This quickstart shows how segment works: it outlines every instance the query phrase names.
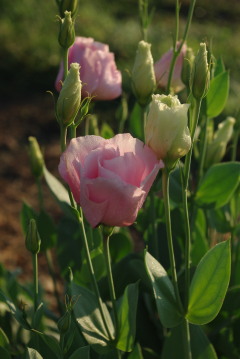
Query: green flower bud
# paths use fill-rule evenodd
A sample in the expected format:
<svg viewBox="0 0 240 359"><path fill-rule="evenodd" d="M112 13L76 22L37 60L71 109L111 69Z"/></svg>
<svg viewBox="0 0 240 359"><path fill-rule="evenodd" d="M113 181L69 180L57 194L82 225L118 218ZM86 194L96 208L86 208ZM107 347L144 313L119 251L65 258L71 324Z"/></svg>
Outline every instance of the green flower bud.
<svg viewBox="0 0 240 359"><path fill-rule="evenodd" d="M69 126L74 120L79 110L81 103L81 89L82 87L80 79L79 72L80 67L78 63L73 63L70 65L70 69L61 89L59 97L57 102L56 109L57 117L59 124L65 126Z"/></svg>
<svg viewBox="0 0 240 359"><path fill-rule="evenodd" d="M206 168L210 167L211 165L215 163L219 163L224 156L226 152L226 149L227 145L231 138L233 133L233 128L236 121L233 117L227 117L225 121L221 122L218 126L218 128L214 135L212 140L207 146L205 165Z"/></svg>
<svg viewBox="0 0 240 359"><path fill-rule="evenodd" d="M67 310L64 314L59 320L57 324L58 326L58 330L59 328L60 333L65 334L68 330L70 326L71 322L71 313L68 311Z"/></svg>
<svg viewBox="0 0 240 359"><path fill-rule="evenodd" d="M186 54L184 57L182 70L181 75L182 82L183 82L185 86L190 87L190 83L191 73L195 57L192 49L187 47Z"/></svg>
<svg viewBox="0 0 240 359"><path fill-rule="evenodd" d="M188 113L189 104L181 104L177 96L167 95L153 95L148 114L145 129L145 142L156 154L158 158L163 160L166 166L170 169L174 167L174 165L179 158L183 156L190 150L191 144L191 138L189 130L187 126L188 120L187 111Z"/></svg>
<svg viewBox="0 0 240 359"><path fill-rule="evenodd" d="M191 79L191 87L193 96L197 99L200 99L206 96L207 93L209 88L210 77L210 73L207 55L208 51L206 49L206 44L204 43L200 43L200 47L194 61L193 69Z"/></svg>
<svg viewBox="0 0 240 359"><path fill-rule="evenodd" d="M156 82L154 68L153 60L151 52L151 44L144 41L140 41L138 45L138 49L136 55L134 66L132 72L132 88L138 102L142 107L148 104L154 91L156 87Z"/></svg>
<svg viewBox="0 0 240 359"><path fill-rule="evenodd" d="M61 47L62 47L65 49L67 49L72 46L75 40L75 36L74 23L71 16L71 12L65 11L65 17L62 19L60 19L60 28L58 40Z"/></svg>
<svg viewBox="0 0 240 359"><path fill-rule="evenodd" d="M39 178L41 178L43 172L44 162L43 156L40 149L39 145L35 137L30 137L28 138L29 142L28 153L29 153L30 165L33 176L38 179Z"/></svg>
<svg viewBox="0 0 240 359"><path fill-rule="evenodd" d="M29 224L26 236L25 243L26 248L33 254L35 254L39 252L40 250L41 241L40 236L37 229L36 221L33 219L31 219L29 223Z"/></svg>
<svg viewBox="0 0 240 359"><path fill-rule="evenodd" d="M71 12L71 16L74 17L76 14L78 7L78 0L62 0L60 3L60 14L63 19L65 12L66 11Z"/></svg>

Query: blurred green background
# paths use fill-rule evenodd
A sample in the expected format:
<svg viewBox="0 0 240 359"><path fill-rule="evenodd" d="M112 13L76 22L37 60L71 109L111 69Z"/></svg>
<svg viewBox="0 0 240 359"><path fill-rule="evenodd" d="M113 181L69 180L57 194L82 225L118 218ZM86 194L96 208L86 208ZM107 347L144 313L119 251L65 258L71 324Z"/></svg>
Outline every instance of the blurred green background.
<svg viewBox="0 0 240 359"><path fill-rule="evenodd" d="M23 96L28 93L41 93L47 90L54 90L54 83L60 60L61 54L57 39L59 26L56 17L58 12L55 0L0 0L0 36L1 50L0 63L1 83L0 90L2 98ZM91 0L85 1L79 0L79 11L76 21L76 34L93 38L98 41L109 43L111 51L115 52L116 59L119 69L123 71L124 86L128 87L128 77L126 69L131 70L138 41L141 40L141 35L138 16L138 0ZM240 15L240 0L197 0L193 20L188 39L188 45L197 50L200 41L212 41L213 54L217 57L222 56L227 69L230 69L231 83L231 94L225 110L228 114L232 114L239 105L240 79L240 27L239 23ZM172 34L174 27L174 14L175 0L149 0L150 9L154 8L154 13L149 33L149 40L152 44L152 50L155 61L172 46ZM182 33L186 20L190 0L181 0L181 9L180 34Z"/></svg>

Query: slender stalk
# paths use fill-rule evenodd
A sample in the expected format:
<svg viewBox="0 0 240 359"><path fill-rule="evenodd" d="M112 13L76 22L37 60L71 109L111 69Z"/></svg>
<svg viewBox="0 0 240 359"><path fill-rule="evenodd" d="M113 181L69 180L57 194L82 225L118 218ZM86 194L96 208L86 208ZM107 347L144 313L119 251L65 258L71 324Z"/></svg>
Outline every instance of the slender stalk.
<svg viewBox="0 0 240 359"><path fill-rule="evenodd" d="M162 174L162 186L164 202L165 210L167 235L168 247L170 262L172 279L175 295L178 305L179 309L181 312L183 311L181 299L179 294L178 283L177 277L175 260L173 244L172 238L171 221L170 213L169 194L169 171L165 167Z"/></svg>
<svg viewBox="0 0 240 359"><path fill-rule="evenodd" d="M86 255L87 264L92 284L93 289L95 293L97 301L98 301L98 305L103 322L107 333L110 339L112 340L114 339L111 334L108 327L104 313L103 305L99 290L94 271L90 254L85 228L83 218L82 211L80 208L78 218L82 232L83 238L83 243Z"/></svg>
<svg viewBox="0 0 240 359"><path fill-rule="evenodd" d="M182 175L182 189L183 201L184 217L186 237L185 248L185 289L184 294L185 292L184 305L185 311L187 311L188 304L189 298L190 273L191 257L190 258L191 251L191 233L190 228L189 217L187 197L188 192L189 178L191 162L193 147L194 138L199 116L201 105L201 100L194 100L193 110L191 113L192 118L190 118L190 130L192 142L191 148L187 155L186 155L183 174Z"/></svg>
<svg viewBox="0 0 240 359"><path fill-rule="evenodd" d="M201 178L203 174L204 170L204 166L205 162L207 147L207 131L209 120L209 119L206 115L203 131L202 145L200 155L199 168L198 181L198 183Z"/></svg>
<svg viewBox="0 0 240 359"><path fill-rule="evenodd" d="M51 250L49 249L47 249L45 254L46 256L47 263L49 272L52 279L53 285L54 295L56 299L59 313L62 315L63 314L63 310L61 300L60 302L59 295L57 286L56 275L54 269L53 263Z"/></svg>
<svg viewBox="0 0 240 359"><path fill-rule="evenodd" d="M192 359L191 345L190 338L189 321L188 323L187 319L184 319L183 324L182 323L183 327L182 333L183 335L184 354L184 358L187 359Z"/></svg>
<svg viewBox="0 0 240 359"><path fill-rule="evenodd" d="M178 39L179 19L179 9L180 9L179 5L179 1L177 0L176 5L176 29L175 33L173 50L173 54L170 66L167 88L166 90L167 94L170 93L171 82L175 66L176 60L181 51L183 45L187 38L191 22L196 1L197 0L192 0L190 4L187 21L183 37L182 38L181 42L178 48L176 48L177 43Z"/></svg>
<svg viewBox="0 0 240 359"><path fill-rule="evenodd" d="M66 79L68 72L68 49L63 49L63 63L64 73L64 77L63 75L64 80Z"/></svg>
<svg viewBox="0 0 240 359"><path fill-rule="evenodd" d="M33 275L34 293L34 311L35 313L38 307L38 296L39 292L38 277L38 255L39 254L36 253L32 254L33 268Z"/></svg>
<svg viewBox="0 0 240 359"><path fill-rule="evenodd" d="M108 236L105 237L107 238L103 238L103 243L104 253L106 265L108 282L110 295L113 309L114 323L115 321L116 338L118 335L118 319L116 303L116 298L114 285L112 273L111 264L111 260L109 248L109 243L110 235Z"/></svg>

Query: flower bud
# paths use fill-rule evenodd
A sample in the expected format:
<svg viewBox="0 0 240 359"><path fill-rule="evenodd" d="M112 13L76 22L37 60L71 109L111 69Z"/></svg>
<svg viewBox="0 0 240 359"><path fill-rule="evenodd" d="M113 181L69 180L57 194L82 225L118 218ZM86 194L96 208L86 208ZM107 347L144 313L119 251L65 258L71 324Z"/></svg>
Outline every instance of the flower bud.
<svg viewBox="0 0 240 359"><path fill-rule="evenodd" d="M79 75L79 71L80 67L78 63L73 63L70 65L70 69L64 82L61 90L58 99L56 107L57 118L59 123L64 126L69 126L74 120L77 114L81 104L81 87L82 87Z"/></svg>
<svg viewBox="0 0 240 359"><path fill-rule="evenodd" d="M73 45L75 38L74 22L73 21L71 16L71 12L65 11L65 17L62 19L60 19L60 28L58 40L61 47L62 47L65 49L67 49Z"/></svg>
<svg viewBox="0 0 240 359"><path fill-rule="evenodd" d="M214 135L212 140L207 146L206 156L205 163L205 167L207 168L213 164L216 163L220 162L224 155L225 155L226 151L227 144L231 138L233 133L233 128L236 121L233 117L227 117L225 121L221 122L218 126L218 128Z"/></svg>
<svg viewBox="0 0 240 359"><path fill-rule="evenodd" d="M200 47L194 61L193 69L191 79L191 84L192 92L193 96L197 99L200 99L206 96L207 93L209 88L210 77L210 73L207 54L209 53L206 49L206 44L204 43L200 43Z"/></svg>
<svg viewBox="0 0 240 359"><path fill-rule="evenodd" d="M189 130L187 126L188 120L187 111L188 113L189 104L181 104L177 96L167 95L153 95L152 98L145 128L145 143L154 151L158 158L163 160L168 168L171 169L177 160L188 152L191 146L191 138Z"/></svg>
<svg viewBox="0 0 240 359"><path fill-rule="evenodd" d="M28 152L29 154L30 164L31 170L33 175L36 179L41 178L43 172L44 162L43 156L40 149L39 145L35 137L30 137L28 138L29 142Z"/></svg>
<svg viewBox="0 0 240 359"><path fill-rule="evenodd" d="M133 91L139 104L142 106L144 106L148 104L154 91L156 87L156 81L155 77L153 60L151 52L151 44L144 41L140 41L138 45L138 49L136 54L135 61L132 72L132 83Z"/></svg>
<svg viewBox="0 0 240 359"><path fill-rule="evenodd" d="M63 19L65 12L66 11L71 12L71 16L74 17L77 11L78 5L78 0L62 0L60 3L60 14Z"/></svg>
<svg viewBox="0 0 240 359"><path fill-rule="evenodd" d="M41 241L40 236L37 229L36 221L33 219L31 219L29 223L29 224L26 236L25 243L26 248L33 254L35 254L39 252L40 250Z"/></svg>
<svg viewBox="0 0 240 359"><path fill-rule="evenodd" d="M71 313L68 311L67 310L64 314L59 320L57 324L58 326L58 330L59 328L60 333L65 334L68 330L70 326L71 322Z"/></svg>
<svg viewBox="0 0 240 359"><path fill-rule="evenodd" d="M190 84L191 73L194 60L195 57L192 49L191 48L187 48L186 53L184 57L182 70L181 73L181 77L182 81L187 88L189 88Z"/></svg>

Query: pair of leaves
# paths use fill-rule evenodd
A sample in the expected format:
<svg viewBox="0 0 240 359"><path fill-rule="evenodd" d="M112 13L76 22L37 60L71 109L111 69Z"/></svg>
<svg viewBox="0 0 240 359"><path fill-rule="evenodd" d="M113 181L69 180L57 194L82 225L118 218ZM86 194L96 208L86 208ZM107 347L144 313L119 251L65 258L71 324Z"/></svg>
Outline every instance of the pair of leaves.
<svg viewBox="0 0 240 359"><path fill-rule="evenodd" d="M136 312L138 296L138 283L128 285L119 303L118 310L118 338L115 337L115 329L110 315L106 305L102 302L103 313L105 318L106 326L103 320L99 307L97 299L95 295L87 289L79 286L72 282L71 285L71 293L75 299L74 312L76 319L87 342L99 353L107 353L110 349L115 347L123 351L131 351L134 345L136 326Z"/></svg>
<svg viewBox="0 0 240 359"><path fill-rule="evenodd" d="M188 311L186 315L187 320L191 323L200 325L208 323L214 319L220 310L224 300L228 286L230 278L231 255L230 254L230 241L226 241L218 244L206 253L199 263L192 279L190 287ZM178 308L173 286L166 272L159 262L154 259L148 252L145 257L146 268L151 281L160 320L165 327L172 328L178 326L185 317Z"/></svg>

